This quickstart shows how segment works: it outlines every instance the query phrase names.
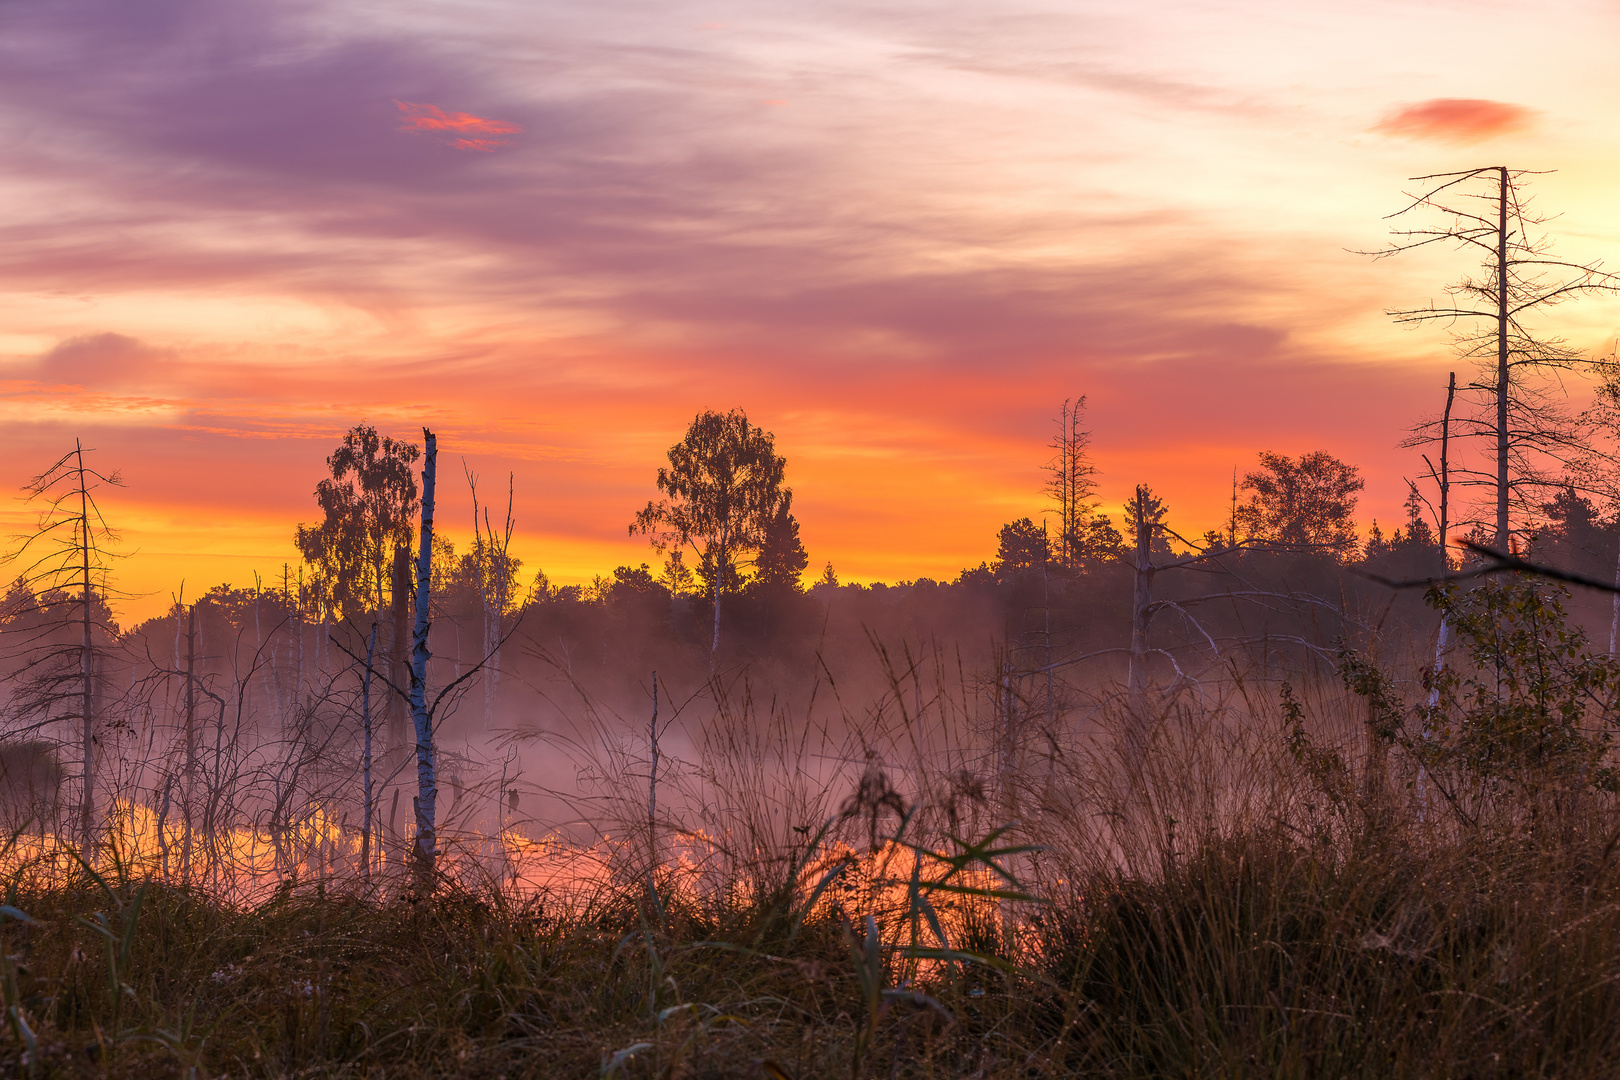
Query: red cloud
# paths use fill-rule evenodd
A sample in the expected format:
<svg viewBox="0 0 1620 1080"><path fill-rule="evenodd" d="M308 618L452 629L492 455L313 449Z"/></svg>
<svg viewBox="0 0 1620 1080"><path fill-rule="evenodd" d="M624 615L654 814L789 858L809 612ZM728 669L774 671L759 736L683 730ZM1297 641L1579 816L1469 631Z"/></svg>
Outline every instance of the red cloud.
<svg viewBox="0 0 1620 1080"><path fill-rule="evenodd" d="M1529 125L1533 112L1522 106L1482 99L1438 98L1404 107L1385 117L1374 130L1388 134L1462 142L1472 142L1524 128Z"/></svg>
<svg viewBox="0 0 1620 1080"><path fill-rule="evenodd" d="M487 119L466 113L447 113L432 104L406 102L395 99L394 103L402 113L401 130L417 132L439 132L490 135L512 134L522 131L521 125L511 122ZM510 140L462 137L449 141L451 146L460 149L491 152L497 147L511 145Z"/></svg>

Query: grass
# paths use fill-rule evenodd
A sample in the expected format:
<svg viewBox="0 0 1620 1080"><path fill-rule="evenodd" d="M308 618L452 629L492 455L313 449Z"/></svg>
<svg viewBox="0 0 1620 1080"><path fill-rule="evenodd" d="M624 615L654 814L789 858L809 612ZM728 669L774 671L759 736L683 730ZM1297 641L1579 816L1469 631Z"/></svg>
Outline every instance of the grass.
<svg viewBox="0 0 1620 1080"><path fill-rule="evenodd" d="M1398 757L1384 784L1324 772L1318 759L1291 752L1275 715L1210 706L1166 713L1147 759L1127 768L1105 751L1069 759L1061 776L1026 766L1017 829L998 834L986 803L968 840L954 840L939 808L911 805L903 817L853 801L836 827L864 847L870 810L898 840L876 856L849 856L825 836L690 880L666 866L656 891L628 872L583 899L525 901L448 881L429 896L320 880L243 909L169 882L83 867L67 881L17 874L0 911L5 1030L0 1037L0 1075L46 1077L791 1077L1580 1077L1613 1074L1620 1059L1620 812L1610 794L1543 787L1467 824L1406 786ZM1351 698L1321 708L1348 715Z"/></svg>

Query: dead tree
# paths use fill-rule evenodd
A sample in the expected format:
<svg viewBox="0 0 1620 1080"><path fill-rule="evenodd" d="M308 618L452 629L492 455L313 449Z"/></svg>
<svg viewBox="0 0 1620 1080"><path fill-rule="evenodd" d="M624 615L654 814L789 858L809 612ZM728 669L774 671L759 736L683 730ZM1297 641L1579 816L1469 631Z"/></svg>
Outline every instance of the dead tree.
<svg viewBox="0 0 1620 1080"><path fill-rule="evenodd" d="M410 671L410 705L415 732L418 782L418 793L413 801L416 833L413 848L413 860L421 887L430 887L436 864L435 816L436 812L436 759L433 724L426 697L427 668L430 657L428 638L431 625L432 544L436 470L436 437L424 427L425 452L422 480L421 514L416 575L415 612Z"/></svg>
<svg viewBox="0 0 1620 1080"><path fill-rule="evenodd" d="M1077 571L1086 548L1083 531L1094 508L1097 470L1089 458L1090 433L1081 427L1086 401L1084 395L1074 399L1064 399L1057 422L1058 430L1049 446L1056 453L1044 469L1051 475L1044 489L1058 515L1059 527L1057 550L1059 564L1071 572Z"/></svg>
<svg viewBox="0 0 1620 1080"><path fill-rule="evenodd" d="M509 472L508 503L502 531L494 530L487 507L483 508L481 517L476 485L478 479L463 462L473 502L475 572L479 585L483 619L483 652L492 658L483 681L484 697L484 728L490 728L500 679L499 643L502 638L502 624L511 602L513 565L509 550L515 524L513 515L514 477Z"/></svg>
<svg viewBox="0 0 1620 1080"><path fill-rule="evenodd" d="M650 893L656 893L656 871L659 865L659 853L657 833L657 786L660 757L658 717L658 687L657 672L652 671L652 710L648 728L650 756L648 798L649 854L648 884Z"/></svg>
<svg viewBox="0 0 1620 1080"><path fill-rule="evenodd" d="M436 469L436 438L425 429L427 451L424 461L420 534L412 657L408 686L402 686L375 666L375 628L370 636L367 656L358 655L336 636L328 636L328 641L409 707L415 725L418 792L413 798L414 840L410 859L418 887L425 890L432 886L438 852L436 825L438 755L435 736L442 708L458 704L466 684L483 670L493 657L521 627L521 614L484 657L428 698L426 680L430 656L428 641L431 624L431 561ZM392 833L400 795L396 787L387 827ZM365 688L362 704L363 720L370 715L369 690ZM391 777L383 779L385 789L391 782Z"/></svg>
<svg viewBox="0 0 1620 1080"><path fill-rule="evenodd" d="M1557 374L1580 366L1579 354L1560 339L1537 336L1526 323L1545 309L1583 295L1620 292L1620 279L1600 270L1598 263L1579 264L1554 258L1546 236L1529 234L1549 219L1529 211L1522 180L1531 173L1498 165L1412 178L1428 186L1390 219L1425 210L1439 215L1436 225L1396 230L1389 248L1368 254L1385 257L1437 243L1450 244L1480 254L1483 274L1466 276L1447 288L1448 302L1388 312L1397 323L1414 325L1440 321L1456 327L1454 338L1459 354L1477 360L1478 376L1462 389L1474 398L1475 410L1459 419L1462 435L1487 442L1493 468L1453 467L1457 484L1485 488L1493 496L1495 548L1508 552L1513 534L1510 515L1515 503L1523 505L1526 491L1548 482L1544 472L1549 461L1565 465L1580 446L1579 430L1562 405ZM1434 442L1432 430L1419 437Z"/></svg>
<svg viewBox="0 0 1620 1080"><path fill-rule="evenodd" d="M1338 544L1289 544L1258 537L1245 538L1231 545L1200 546L1175 532L1164 521L1166 507L1146 485L1138 485L1132 502L1125 508L1133 542L1127 556L1134 570L1127 698L1132 719L1132 739L1140 739L1149 685L1147 659L1157 653L1170 661L1179 681L1188 678L1169 651L1149 648L1149 630L1153 619L1160 611L1173 610L1203 641L1213 655L1220 652L1215 640L1189 609L1195 605L1219 600L1264 605L1279 601L1294 605L1317 605L1341 614L1335 605L1314 596L1251 588L1213 593L1176 600L1153 599L1153 584L1159 574L1178 569L1200 569L1249 549L1276 551L1339 551ZM1188 554L1154 562L1155 539L1162 535L1176 540L1191 549ZM1055 667L1118 650L1106 650L1057 662ZM1291 641L1326 656L1325 651L1297 638Z"/></svg>
<svg viewBox="0 0 1620 1080"><path fill-rule="evenodd" d="M363 784L363 827L361 845L362 877L369 882L371 870L374 797L372 771L373 761L373 736L370 692L376 654L378 623L374 619L370 629L362 684L361 709L363 736L362 762Z"/></svg>
<svg viewBox="0 0 1620 1080"><path fill-rule="evenodd" d="M1438 504L1430 504L1436 511L1438 556L1442 573L1449 567L1448 545L1450 520L1450 494L1451 478L1449 451L1451 422L1456 392L1456 377L1454 372L1449 374L1446 402L1439 425L1439 463L1438 468L1424 454L1424 460L1436 485ZM1449 624L1443 612L1436 642L1434 666L1436 676L1440 672L1449 636ZM1431 708L1438 700L1438 685L1430 694Z"/></svg>
<svg viewBox="0 0 1620 1080"><path fill-rule="evenodd" d="M110 638L109 616L105 604L108 554L102 545L118 538L104 518L92 492L100 485L121 486L119 474L103 474L85 464L86 449L75 439L75 448L25 485L29 500L41 505L34 532L22 536L7 560L20 564L18 583L30 598L32 625L23 646L19 703L32 731L59 721L77 722L76 736L80 753L80 792L76 829L82 854L87 858L94 846L96 811L97 708L102 647L98 647L97 637ZM58 620L55 613L77 607L78 615Z"/></svg>
<svg viewBox="0 0 1620 1080"><path fill-rule="evenodd" d="M199 771L196 718L196 602L187 607L187 619L184 698L184 751L182 797L184 828L182 850L182 882L189 885L192 860L192 849L196 802L196 783Z"/></svg>
<svg viewBox="0 0 1620 1080"><path fill-rule="evenodd" d="M1164 512L1163 502L1154 497L1146 485L1137 485L1132 505L1134 532L1132 552L1133 588L1128 695L1134 712L1140 707L1146 688L1147 629L1151 614L1151 586L1153 577L1161 568L1152 563L1152 541Z"/></svg>

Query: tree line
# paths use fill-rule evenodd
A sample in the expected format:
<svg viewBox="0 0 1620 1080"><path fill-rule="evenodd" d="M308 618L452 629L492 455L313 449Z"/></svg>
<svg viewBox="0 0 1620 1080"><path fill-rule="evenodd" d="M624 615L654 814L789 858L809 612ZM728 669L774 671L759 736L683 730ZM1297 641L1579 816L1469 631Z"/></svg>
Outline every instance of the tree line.
<svg viewBox="0 0 1620 1080"><path fill-rule="evenodd" d="M1001 643L984 691L1004 715L1057 717L1082 690L1058 677L1089 669L1098 684L1117 674L1131 700L1213 678L1234 658L1333 668L1335 651L1392 602L1371 579L1444 580L1461 566L1449 534L1460 530L1483 546L1620 569L1620 482L1607 448L1620 429L1620 368L1536 333L1530 317L1567 299L1616 290L1601 268L1554 259L1523 194L1526 173L1495 167L1432 177L1398 216L1433 211L1437 224L1401 229L1386 255L1437 242L1480 253L1482 270L1447 289L1448 302L1392 312L1397 321L1460 323L1457 352L1477 363L1476 377L1448 387L1444 410L1415 424L1410 440L1425 468L1407 481L1406 519L1386 535L1377 523L1357 534L1360 469L1324 450L1259 453L1257 467L1234 477L1226 521L1196 534L1177 531L1163 498L1139 483L1117 519L1102 510L1083 395L1059 404L1039 509L1000 528L994 556L948 580L841 586L830 562L813 582L777 441L739 409L699 412L652 478L657 494L626 525L651 543L658 565L623 566L585 586L555 586L512 554L514 477L508 477L504 518L481 498L471 470L472 542L461 553L433 528L436 447L429 431L420 446L359 423L342 437L314 490L317 517L293 532L301 564L251 588L222 586L126 632L113 623L112 532L95 507L95 491L120 479L96 472L78 446L29 485L42 512L37 528L13 554L18 571L5 600L6 742L49 744L73 799L79 844L89 846L111 777L97 773L104 746L167 731L162 767L144 773L148 799L192 822L216 813L258 815L277 836L292 835L296 807L336 799L345 774L321 769L340 745L364 758L364 843L400 846L396 807L414 763L413 846L418 861L432 865L440 752L434 733L455 712L494 724L504 685L541 661L577 680L585 670L678 665L715 675L724 667L772 656L823 654L835 608L848 638L881 626L987 631ZM1570 371L1595 375L1596 403L1573 412L1554 391ZM224 760L241 776L271 777L268 791L224 790ZM1416 632L1433 630L1434 614L1401 600L1398 613ZM1611 621L1611 655L1620 634L1620 600ZM247 737L273 730L274 751Z"/></svg>

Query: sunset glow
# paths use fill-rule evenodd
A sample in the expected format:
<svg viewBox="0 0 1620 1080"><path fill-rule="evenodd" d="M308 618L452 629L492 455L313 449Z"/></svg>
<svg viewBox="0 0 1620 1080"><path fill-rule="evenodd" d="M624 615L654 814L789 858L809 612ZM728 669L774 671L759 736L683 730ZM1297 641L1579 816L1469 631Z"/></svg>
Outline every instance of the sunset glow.
<svg viewBox="0 0 1620 1080"><path fill-rule="evenodd" d="M1495 163L1549 171L1531 185L1561 254L1587 261L1620 252L1614 5L1544 4L1533 18L1502 5L1261 3L1035 5L535 4L218 6L77 1L12 5L0 19L0 129L13 149L0 169L0 406L9 439L0 480L13 491L80 437L125 484L104 494L108 521L121 530L126 619L165 610L173 593L279 576L332 447L359 420L413 441L430 425L443 453L442 521L464 543L471 514L460 459L493 490L515 473L516 554L563 585L655 558L627 529L665 452L699 409L743 407L784 453L813 573L830 560L844 581L947 577L993 556L1001 523L1041 512L1042 467L1060 403L1084 394L1106 511L1142 482L1164 495L1177 531L1193 536L1223 521L1234 469L1252 468L1257 451L1327 451L1364 469L1361 524L1396 522L1418 459L1398 445L1413 423L1439 409L1454 358L1444 329L1398 330L1383 312L1431 300L1473 266L1467 254L1441 249L1375 262L1412 176ZM1587 354L1607 353L1620 330L1620 304L1591 300L1558 309L1548 329ZM15 532L31 513L17 502L2 517Z"/></svg>

